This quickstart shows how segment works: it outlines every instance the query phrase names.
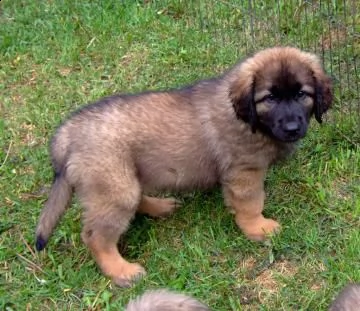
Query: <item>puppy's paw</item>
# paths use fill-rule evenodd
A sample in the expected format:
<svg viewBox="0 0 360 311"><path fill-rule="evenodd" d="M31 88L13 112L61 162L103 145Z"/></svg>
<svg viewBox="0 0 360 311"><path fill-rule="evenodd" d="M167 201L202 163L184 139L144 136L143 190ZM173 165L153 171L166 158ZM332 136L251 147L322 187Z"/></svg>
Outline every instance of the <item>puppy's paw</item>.
<svg viewBox="0 0 360 311"><path fill-rule="evenodd" d="M132 286L135 282L147 274L144 268L140 265L136 263L127 263L126 265L122 265L120 269L117 269L116 274L112 273L111 274L110 276L113 282L117 285L121 287L128 287Z"/></svg>
<svg viewBox="0 0 360 311"><path fill-rule="evenodd" d="M172 214L176 209L180 207L182 203L178 200L174 198L159 198L144 196L140 205L137 212L147 214L152 217L166 217Z"/></svg>
<svg viewBox="0 0 360 311"><path fill-rule="evenodd" d="M274 220L261 217L261 218L257 220L250 223L240 225L240 227L246 236L251 240L257 241L261 241L265 240L270 236L279 232L281 228L280 224Z"/></svg>
<svg viewBox="0 0 360 311"><path fill-rule="evenodd" d="M161 198L163 199L158 199L157 205L158 203L158 208L157 212L156 217L165 217L169 216L174 213L177 208L181 207L182 203L181 201L174 198Z"/></svg>

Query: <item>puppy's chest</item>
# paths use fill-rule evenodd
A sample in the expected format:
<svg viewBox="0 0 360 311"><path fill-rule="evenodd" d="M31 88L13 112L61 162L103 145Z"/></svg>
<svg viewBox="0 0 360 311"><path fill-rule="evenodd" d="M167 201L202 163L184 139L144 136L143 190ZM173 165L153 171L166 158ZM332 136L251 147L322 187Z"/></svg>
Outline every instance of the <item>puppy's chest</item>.
<svg viewBox="0 0 360 311"><path fill-rule="evenodd" d="M267 168L271 165L287 156L293 148L291 145L278 143L268 138L258 138L255 136L247 139L232 137L229 139L224 139L216 145L215 152L216 153L221 171L228 171L228 169L233 169L237 171L245 170L249 168L256 169L256 168L261 169Z"/></svg>

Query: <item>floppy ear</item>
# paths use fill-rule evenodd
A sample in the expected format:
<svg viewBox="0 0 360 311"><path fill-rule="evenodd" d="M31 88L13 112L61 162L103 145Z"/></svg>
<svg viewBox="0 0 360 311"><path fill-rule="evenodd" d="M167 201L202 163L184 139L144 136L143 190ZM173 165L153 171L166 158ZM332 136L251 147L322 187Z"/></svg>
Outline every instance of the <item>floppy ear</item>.
<svg viewBox="0 0 360 311"><path fill-rule="evenodd" d="M314 111L315 119L320 123L322 123L322 116L330 107L332 103L333 98L332 83L331 79L323 72L314 72L315 95L315 100Z"/></svg>
<svg viewBox="0 0 360 311"><path fill-rule="evenodd" d="M241 81L237 81L231 85L229 95L233 105L237 118L242 120L250 124L253 133L255 134L258 120L256 109L254 96L255 94L255 78L249 83L241 83Z"/></svg>

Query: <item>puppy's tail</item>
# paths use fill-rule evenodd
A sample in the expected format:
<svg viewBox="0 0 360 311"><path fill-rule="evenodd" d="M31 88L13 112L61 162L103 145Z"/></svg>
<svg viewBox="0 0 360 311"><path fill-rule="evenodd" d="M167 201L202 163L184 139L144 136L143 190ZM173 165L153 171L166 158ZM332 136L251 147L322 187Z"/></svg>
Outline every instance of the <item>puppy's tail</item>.
<svg viewBox="0 0 360 311"><path fill-rule="evenodd" d="M171 292L166 290L157 290L155 291L149 291L134 300L130 301L126 307L125 311L186 311L210 311L210 309L195 299L191 297L184 295L176 293Z"/></svg>
<svg viewBox="0 0 360 311"><path fill-rule="evenodd" d="M72 188L65 178L63 171L62 173L56 173L52 187L50 193L49 198L45 204L40 216L36 231L36 248L39 252L45 247L47 243L49 238L53 231L56 225L65 211L70 201L72 193Z"/></svg>

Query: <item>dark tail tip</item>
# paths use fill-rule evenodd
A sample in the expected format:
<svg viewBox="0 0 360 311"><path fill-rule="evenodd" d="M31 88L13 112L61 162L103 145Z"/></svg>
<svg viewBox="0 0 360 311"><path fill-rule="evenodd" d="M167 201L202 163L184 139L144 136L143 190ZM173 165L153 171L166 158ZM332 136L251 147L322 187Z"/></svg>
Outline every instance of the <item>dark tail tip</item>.
<svg viewBox="0 0 360 311"><path fill-rule="evenodd" d="M40 234L38 237L37 235L36 242L36 250L39 251L43 250L45 247L47 243L47 241L43 239L43 238Z"/></svg>

